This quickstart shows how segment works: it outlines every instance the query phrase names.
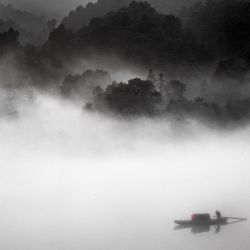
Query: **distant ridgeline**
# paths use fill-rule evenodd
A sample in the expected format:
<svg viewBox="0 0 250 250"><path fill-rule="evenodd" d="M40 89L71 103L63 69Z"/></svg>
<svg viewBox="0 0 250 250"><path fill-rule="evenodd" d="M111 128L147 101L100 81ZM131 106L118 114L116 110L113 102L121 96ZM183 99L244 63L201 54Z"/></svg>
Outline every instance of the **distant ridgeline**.
<svg viewBox="0 0 250 250"><path fill-rule="evenodd" d="M10 29L12 29L18 32L19 34L19 36L18 41L22 44L34 44L32 45L40 44L46 40L46 36L41 37L42 34L36 35L31 31L28 31L21 26L17 23L11 20L4 21L0 19L0 33L2 33L6 32ZM48 34L47 35L48 37Z"/></svg>
<svg viewBox="0 0 250 250"><path fill-rule="evenodd" d="M70 29L75 32L81 29L85 25L89 23L91 19L98 17L102 17L109 12L116 11L121 8L127 7L134 0L99 0L93 3L89 2L85 7L79 6L74 10L71 11L68 16L63 19L62 24L68 29ZM163 13L177 12L181 7L189 6L193 3L200 1L198 0L145 0L149 3L159 11Z"/></svg>
<svg viewBox="0 0 250 250"><path fill-rule="evenodd" d="M53 72L58 73L58 69L62 68L65 62L75 58L88 58L88 56L103 55L110 56L110 53L135 64L149 68L155 68L168 73L176 71L176 75L190 71L196 71L202 68L216 68L215 64L219 63L215 73L215 78L234 78L243 81L249 70L250 60L250 29L250 2L245 0L240 1L234 0L229 1L223 0L216 1L207 1L202 4L196 4L189 8L183 9L181 14L183 21L178 16L162 14L158 12L146 2L132 2L128 6L106 14L102 17L92 18L88 25L84 25L85 21L80 15L78 22L82 24L82 28L75 33L63 25L58 26L55 19L48 21L46 29L42 31L41 37L45 37L49 34L48 41L41 46L22 46L25 42L29 43L34 38L32 34L23 30L21 21L31 23L36 21L31 14L13 9L12 5L5 6L0 4L0 11L5 12L2 16L7 18L7 13L14 19L19 20L18 23L13 20L8 21L0 20L0 32L8 32L10 27L19 32L18 40L21 44L18 49L23 53L19 57L21 65L25 60L25 65L29 66L33 71L46 72L48 77L53 76ZM110 0L99 0L96 4L87 4L86 9L91 8L104 7L109 3L117 9L121 3L126 4L126 0L115 0L116 5ZM43 39L37 40L36 45Z"/></svg>
<svg viewBox="0 0 250 250"><path fill-rule="evenodd" d="M46 26L46 20L42 17L34 16L28 12L19 10L14 8L11 4L5 5L0 3L0 32L5 32L11 28L19 32L20 36L19 37L19 42L22 44L27 44L40 45L43 43L45 43L48 38L49 33L55 26L53 20L49 21Z"/></svg>
<svg viewBox="0 0 250 250"><path fill-rule="evenodd" d="M11 28L7 31L2 33L0 33L0 56L2 56L5 52L7 50L15 49L18 45L18 41L19 33Z"/></svg>
<svg viewBox="0 0 250 250"><path fill-rule="evenodd" d="M63 19L62 24L66 27L64 28L70 29L75 32L79 30L85 25L89 23L91 19L98 17L102 17L109 12L114 11L116 11L121 8L128 6L133 0L98 0L98 1L94 3L90 2L84 7L83 6L79 6L74 10L71 11L68 16Z"/></svg>
<svg viewBox="0 0 250 250"><path fill-rule="evenodd" d="M149 115L176 114L180 117L185 115L215 118L215 120L239 120L250 119L250 98L246 95L250 78L250 2L246 0L219 0L204 2L182 10L179 17L160 13L147 2L132 2L127 6L120 9L118 5L114 5L117 10L110 12L101 17L90 18L89 23L79 16L76 26L78 30L67 29L62 23L59 27L54 19L47 22L46 34L50 34L48 40L42 45L23 45L20 40L23 33L20 21L8 21L4 20L0 21L0 56L7 54L9 50L14 55L20 70L32 79L31 83L43 88L47 84L56 84L60 81L59 88L64 97L81 96L89 101L87 108L93 110L110 110L116 114L129 115ZM164 79L163 74L156 78L151 70L147 79L132 79L125 83L112 83L107 72L102 71L91 71L85 72L81 75L70 75L69 66L73 67L77 59L86 60L97 56L109 60L111 55L133 65L138 65L142 68L153 68L164 73L168 79ZM182 82L170 79L187 79L181 77L181 73L190 73L192 77L197 71L200 76L205 70L209 85L203 92L202 98L198 97L193 100L187 99L186 89L191 89ZM94 4L89 4L85 7L95 10L96 6L105 5L108 0L101 0ZM210 88L213 98L209 99L206 95ZM213 93L218 90L220 92L218 96ZM7 9L13 11L12 7L8 5ZM78 12L86 11L80 8ZM62 82L63 76L68 75ZM28 18L29 22L35 19ZM177 73L171 75L173 70ZM204 101L204 97L210 102Z"/></svg>
<svg viewBox="0 0 250 250"><path fill-rule="evenodd" d="M196 4L189 8L184 8L180 14L183 20L173 15L165 15L158 12L146 2L133 2L128 6L114 12L110 12L102 17L93 18L89 23L85 25L85 20L80 17L74 22L78 28L77 23L81 23L82 27L79 31L74 32L63 25L52 31L45 48L50 51L55 55L54 60L60 60L61 56L68 56L83 55L92 50L97 53L106 54L114 53L130 61L147 67L162 68L164 71L169 65L173 65L173 69L179 68L210 66L220 60L243 60L244 62L240 64L236 62L236 67L241 64L245 67L249 68L250 56L250 2L245 0L240 1L236 0L227 1L225 0L218 0L216 1L207 1L202 4ZM221 71L222 68L220 63L218 72L222 75L230 70ZM96 4L88 4L86 8L96 8ZM106 1L99 1L98 6L102 4L105 6ZM230 66L229 62L223 64Z"/></svg>
<svg viewBox="0 0 250 250"><path fill-rule="evenodd" d="M47 42L39 49L41 57L49 57L45 60L52 60L54 64L60 65L63 59L86 56L92 49L94 53L108 54L113 53L135 63L144 65L148 68L174 69L178 67L182 68L212 65L223 58L223 61L240 58L246 61L246 66L248 67L249 56L250 30L250 2L245 0L240 1L234 0L228 1L224 0L208 1L202 4L196 4L182 10L180 15L182 19L173 15L165 15L158 12L146 2L131 2L128 7L119 9L120 5L126 5L130 0L100 0L95 3L88 3L85 8L79 7L76 12L83 13L76 16L73 12L68 16L77 19L72 22L72 26L67 24L67 18L63 20L63 24L58 26L56 20L50 20L46 25L28 13L16 10L10 5L0 5L0 14L2 10L0 25L0 32L6 32L11 27L19 32L19 42L24 43L38 44L50 34ZM28 32L23 28L32 25L45 26L37 37L32 32ZM119 10L109 12L101 17L92 18L92 12L99 16L98 8L108 10L110 5ZM14 20L7 21L2 18L12 18Z"/></svg>
<svg viewBox="0 0 250 250"><path fill-rule="evenodd" d="M191 30L196 40L195 42L203 45L215 56L228 56L229 54L244 53L247 47L249 51L249 39L250 2L247 0L215 0L211 1L207 0L147 0L155 9L161 13L169 14L174 9L177 16L181 18L183 27L188 28L190 32ZM123 12L118 12L121 16L119 20L112 12L117 11L122 8L127 8L134 1L130 0L99 0L95 3L89 3L84 7L81 6L77 7L75 11L71 11L69 15L63 19L62 23L66 29L69 29L75 32L79 31L90 24L94 18L101 18L108 14L110 19L106 18L100 20L110 22L110 26L112 26L112 22L120 20L118 21L125 23L126 19ZM161 25L155 21L156 14L154 15L148 11L148 14L144 13L149 20L149 24ZM126 27L125 26L120 26L121 30ZM160 40L163 37L155 37ZM115 20L111 20L113 16ZM127 21L132 21L133 18Z"/></svg>
<svg viewBox="0 0 250 250"><path fill-rule="evenodd" d="M14 8L11 4L5 5L0 3L0 19L8 21L9 20L11 20L21 26L28 31L31 31L35 33L38 31L42 30L44 27L45 21L42 17L38 17L31 14L25 11L22 11Z"/></svg>
<svg viewBox="0 0 250 250"><path fill-rule="evenodd" d="M250 52L250 48L249 44L250 40L250 0L214 0L212 1L207 1L203 4L195 4L188 8L183 8L180 14L185 26L189 28L198 40L203 43L212 51L215 56L221 56L225 58L225 56L234 56L243 55Z"/></svg>
<svg viewBox="0 0 250 250"><path fill-rule="evenodd" d="M123 8L115 12L111 12L100 18L95 18L90 21L89 25L85 26L79 31L74 33L61 25L51 33L46 48L58 55L69 55L83 53L92 50L105 54L114 53L133 62L147 65L158 66L170 63L178 65L185 63L199 64L211 61L211 54L202 43L199 43L189 30L183 27L181 20L173 15L164 15L159 13L146 2L132 2L129 7Z"/></svg>

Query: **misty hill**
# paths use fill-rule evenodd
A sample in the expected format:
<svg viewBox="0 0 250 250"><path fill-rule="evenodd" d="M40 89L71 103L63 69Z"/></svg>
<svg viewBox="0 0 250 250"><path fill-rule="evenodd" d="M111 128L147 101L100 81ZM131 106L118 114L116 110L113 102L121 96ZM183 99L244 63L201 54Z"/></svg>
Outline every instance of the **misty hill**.
<svg viewBox="0 0 250 250"><path fill-rule="evenodd" d="M0 3L0 17L1 19L6 21L11 20L19 25L23 28L27 30L27 31L31 31L35 33L40 32L45 26L45 21L42 17L38 17L31 14L25 11L22 11L15 8L10 4L6 5Z"/></svg>
<svg viewBox="0 0 250 250"><path fill-rule="evenodd" d="M186 25L190 28L198 39L213 51L216 55L223 56L232 56L245 55L250 52L249 46L250 42L250 2L246 0L237 1L239 0L219 0L215 1L206 1L203 3L196 4L191 7L184 10L182 14Z"/></svg>
<svg viewBox="0 0 250 250"><path fill-rule="evenodd" d="M121 9L116 12L111 12L101 18L95 18L91 20L89 24L76 33L66 29L63 25L51 32L47 45L52 52L57 54L68 53L72 55L73 51L82 52L87 51L91 48L99 52L110 53L114 53L132 61L148 65L161 65L169 63L177 64L191 62L204 62L210 59L208 51L200 44L196 40L189 30L183 28L181 20L173 15L165 15L159 13L146 2L132 2L128 7Z"/></svg>
<svg viewBox="0 0 250 250"><path fill-rule="evenodd" d="M8 31L11 27L12 28L15 30L19 31L23 30L22 27L13 21L11 20L5 21L0 19L0 31L1 33L4 32Z"/></svg>
<svg viewBox="0 0 250 250"><path fill-rule="evenodd" d="M14 30L11 27L8 31L0 33L0 58L1 58L7 54L7 53L11 51L14 54L14 56L17 51L19 47L19 32Z"/></svg>
<svg viewBox="0 0 250 250"><path fill-rule="evenodd" d="M16 47L18 45L18 41L19 33L11 28L7 31L2 33L0 33L0 49L3 50L6 48L10 47L11 48Z"/></svg>
<svg viewBox="0 0 250 250"><path fill-rule="evenodd" d="M99 0L95 3L90 2L84 7L79 5L76 9L71 11L68 16L63 19L62 24L68 29L70 29L74 31L77 31L83 27L83 26L88 24L91 19L97 17L101 17L111 11L115 11L123 7L125 7L129 5L132 1L133 0Z"/></svg>
<svg viewBox="0 0 250 250"><path fill-rule="evenodd" d="M246 83L250 67L250 46L249 48L250 40L250 2L245 0L233 0L229 1L225 0L219 0L215 1L206 1L203 3L196 4L189 8L183 9L181 16L183 19L185 24L192 32L198 41L205 45L213 54L214 58L216 58L220 61L215 72L215 80L223 81L225 82Z"/></svg>
<svg viewBox="0 0 250 250"><path fill-rule="evenodd" d="M25 43L34 44L40 44L44 42L45 42L46 38L48 36L48 31L47 34L46 34L39 33L41 34L35 34L31 31L28 31L22 27L17 23L11 20L9 20L5 21L0 19L0 33L8 31L11 28L19 32L20 36L19 37L19 42L22 44L27 44Z"/></svg>
<svg viewBox="0 0 250 250"><path fill-rule="evenodd" d="M101 86L104 87L108 86L111 82L112 82L111 77L108 72L101 70L88 70L79 75L67 75L64 79L60 87L61 93L64 97L75 98L84 98L85 100L92 101L93 99L93 95L94 89Z"/></svg>
<svg viewBox="0 0 250 250"><path fill-rule="evenodd" d="M102 17L109 12L116 11L121 8L127 7L133 0L99 0L95 3L89 2L85 7L79 6L74 10L71 11L68 16L63 19L62 24L67 28L73 30L71 31L76 31L80 29L85 25L87 25L92 18L98 17ZM199 1L197 0L147 0L148 4L149 3L159 11L165 13L169 13L175 11L184 6L188 6L192 4L191 3Z"/></svg>
<svg viewBox="0 0 250 250"><path fill-rule="evenodd" d="M57 23L56 19L52 19L46 22L44 18L33 15L28 12L19 10L15 8L11 5L5 5L0 3L0 32L4 32L11 28L19 32L20 36L19 37L19 41L22 45L27 43L29 44L40 45L45 43L48 38L49 33L56 27Z"/></svg>
<svg viewBox="0 0 250 250"><path fill-rule="evenodd" d="M90 107L103 112L111 112L115 114L126 116L170 116L179 119L185 119L189 117L194 117L205 120L210 119L216 120L221 122L226 119L231 115L232 108L226 108L215 103L209 103L198 97L193 100L188 99L185 97L186 85L180 81L172 80L166 81L162 76L159 80L153 81L149 79L144 80L139 78L132 79L125 83L114 83L108 86L104 90L94 93L97 95L92 105L88 104L86 108ZM239 115L240 120L245 113ZM248 113L250 110L248 107Z"/></svg>
<svg viewBox="0 0 250 250"><path fill-rule="evenodd" d="M222 125L224 129L228 122L237 124L240 122L244 123L249 121L250 117L250 97L246 98L238 99L224 103L209 102L200 97L192 99L186 97L187 85L177 80L166 80L162 78L153 82L152 80L136 78L130 80L126 83L113 83L104 89L94 90L95 99L93 103L87 103L85 108L90 111L95 110L106 113L107 111L117 115L121 115L126 117L143 116L153 117L158 116L164 117L164 116L183 121L187 119L196 119L207 123L212 121L218 125ZM157 87L160 83L161 88Z"/></svg>

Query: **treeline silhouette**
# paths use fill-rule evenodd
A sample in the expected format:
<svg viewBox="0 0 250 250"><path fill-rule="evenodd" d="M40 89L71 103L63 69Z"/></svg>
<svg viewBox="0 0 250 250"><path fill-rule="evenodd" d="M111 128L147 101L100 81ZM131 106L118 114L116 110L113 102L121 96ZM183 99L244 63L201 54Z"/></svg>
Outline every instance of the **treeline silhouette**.
<svg viewBox="0 0 250 250"><path fill-rule="evenodd" d="M106 71L100 70L87 70L80 74L74 75L70 74L66 76L60 85L60 91L63 96L67 98L78 98L80 99L84 98L84 100L88 101L92 101L95 94L95 91L102 87L103 88L107 86L112 82L110 74Z"/></svg>
<svg viewBox="0 0 250 250"><path fill-rule="evenodd" d="M219 0L215 1L206 1L203 3L198 3L189 8L184 8L181 12L181 16L185 24L192 32L198 41L205 45L212 54L215 59L220 60L216 72L215 76L221 78L240 80L244 80L250 65L250 46L249 48L250 40L250 2L245 0Z"/></svg>
<svg viewBox="0 0 250 250"><path fill-rule="evenodd" d="M95 3L90 2L84 7L79 5L76 9L71 11L68 16L63 19L62 24L68 29L70 29L75 32L79 30L85 25L89 23L91 19L98 17L102 17L109 12L114 11L116 11L121 8L128 6L133 0L99 0Z"/></svg>
<svg viewBox="0 0 250 250"><path fill-rule="evenodd" d="M190 99L185 96L187 86L183 83L175 80L168 81L164 86L168 91L167 95L164 94L164 90L158 89L152 81L137 78L129 80L127 83L118 83L114 82L105 88L97 87L93 88L93 101L86 104L85 108L91 111L95 110L103 112L110 112L117 115L127 116L132 117L130 116L169 117L182 121L194 118L206 123L211 121L218 125L226 126L234 123L238 125L239 123L243 124L249 121L250 117L250 98L244 98L223 103L209 102L198 96L194 99Z"/></svg>
<svg viewBox="0 0 250 250"><path fill-rule="evenodd" d="M63 19L62 24L68 29L70 29L75 32L81 29L84 25L88 25L91 19L98 17L102 17L109 12L116 11L121 8L127 7L134 0L99 0L93 3L91 2L84 6L79 6L74 10L71 11L68 16ZM160 12L165 13L176 12L180 8L184 6L188 6L192 3L199 1L197 0L192 0L188 1L184 0L145 0L149 3Z"/></svg>
<svg viewBox="0 0 250 250"><path fill-rule="evenodd" d="M236 61L239 59L245 61L245 67L248 67L250 58L249 50L250 34L249 30L250 24L250 5L249 1L243 0L240 1L236 0L229 1L223 0L217 0L196 4L189 8L184 8L180 13L181 19L173 15L164 15L159 13L146 2L132 2L129 6L107 14L103 17L94 18L85 26L85 20L79 17L78 21L74 22L77 29L82 25L83 27L77 32L62 25L50 33L48 44L53 48L62 48L64 52L75 50L81 51L87 48L92 48L104 51L112 51L120 55L140 63L145 62L149 66L153 67L176 62L176 66L185 63L194 65L208 63L212 63L219 60L224 60L218 66L218 71L223 76L223 69L222 64L229 67L225 72L230 71L230 63L232 59ZM94 8L95 4L88 4L84 10L85 11L89 8ZM106 6L104 1L99 1L95 5ZM237 61L234 68L237 72ZM115 2L124 3L125 0ZM79 12L84 11L80 7Z"/></svg>
<svg viewBox="0 0 250 250"><path fill-rule="evenodd" d="M33 79L34 85L44 86L52 83L57 86L64 97L81 96L89 101L87 108L91 110L110 110L115 113L125 115L148 115L152 116L166 114L181 117L194 116L223 121L232 120L237 121L250 119L250 98L246 95L249 83L250 53L249 49L250 35L250 3L246 0L218 1L206 1L181 10L178 16L171 14L163 14L159 12L146 2L131 2L127 7L119 8L102 16L93 18L88 22L81 18L76 22L83 23L75 30L69 29L62 24L58 26L55 18L47 22L47 32L50 32L47 42L42 45L23 45L20 41L20 27L13 21L0 21L0 56L10 51L15 54L16 59L21 69ZM160 89L156 87L153 80L147 79L132 79L126 83L113 83L108 73L104 71L88 71L78 75L71 75L63 65L68 64L75 58L86 58L97 56L103 55L108 57L114 55L145 68L153 68L163 71L168 76L167 93L177 93L178 98L172 96L166 100ZM206 89L221 88L221 96L215 97L213 101L206 101L203 96L198 95L194 98L187 98L186 91L190 88L180 76L181 81L171 80L169 71L198 72L208 68L213 73ZM231 92L240 93L232 97L227 93L231 87ZM107 0L100 0L96 4L105 4ZM86 8L94 8L95 4L87 4ZM10 29L11 24L16 27Z"/></svg>
<svg viewBox="0 0 250 250"><path fill-rule="evenodd" d="M43 29L45 21L43 17L39 17L32 14L26 11L23 11L15 8L10 4L7 5L3 4L0 3L0 18L7 21L7 20L11 20L18 24L28 31L31 31L35 33L38 31Z"/></svg>
<svg viewBox="0 0 250 250"><path fill-rule="evenodd" d="M223 71L227 72L230 71L230 67L237 71L237 67L241 64L241 67L245 68L249 67L249 47L250 33L248 28L250 24L249 1L243 0L240 1L236 0L229 1L221 0L215 1L205 1L205 3L196 4L189 8L184 8L181 13L182 19L176 16L160 14L146 2L132 2L129 6L107 14L104 17L92 18L89 24L85 25L85 20L79 17L79 21L82 27L79 31L75 32L62 24L57 27L57 21L53 19L47 22L47 26L43 33L45 38L50 31L49 39L46 44L42 47L41 52L43 58L45 54L50 55L48 60L59 61L65 55L74 56L85 52L90 49L93 49L107 54L111 52L135 62L146 64L147 67L153 67L168 66L169 63L176 67L186 65L193 66L216 62L217 61L224 60L219 63L216 75L223 76ZM20 33L19 41L25 41L24 37L28 37L27 41L35 40L31 33L25 32L19 22L12 21L2 21L0 24L0 31L6 31L11 27ZM90 3L84 8L87 9L96 6L106 6L107 10L109 9L109 4L118 8L120 4L125 4L126 0L114 1L118 4L112 4L112 0L99 0L96 4ZM21 12L31 24L33 19L25 12ZM237 62L238 58L244 60L243 64ZM15 10L12 6L7 6L11 10ZM232 68L232 61L237 61ZM244 71L244 69L239 69L239 71Z"/></svg>
<svg viewBox="0 0 250 250"><path fill-rule="evenodd" d="M114 53L124 58L137 63L155 66L161 66L168 63L176 64L176 66L183 63L189 64L190 63L195 64L206 63L212 59L210 53L203 44L198 42L189 29L183 27L181 20L177 17L173 15L164 15L159 13L146 2L132 2L129 7L123 8L115 12L111 12L101 18L95 18L90 21L89 25L85 26L79 31L75 33L61 25L51 33L48 41L47 48L57 54L61 52L69 52L71 56L73 51L82 52L86 52L86 50L93 49L98 51L98 53Z"/></svg>
<svg viewBox="0 0 250 250"><path fill-rule="evenodd" d="M1 33L0 34L0 56L4 54L6 50L10 50L14 49L18 46L19 42L18 43L19 32L14 30L11 27L8 31Z"/></svg>
<svg viewBox="0 0 250 250"><path fill-rule="evenodd" d="M50 32L56 27L57 21L54 19L48 21L43 17L34 15L26 11L23 11L15 8L10 4L6 5L0 3L0 32L4 32L11 28L19 32L20 36L19 37L19 43L24 44L41 45L47 41Z"/></svg>
<svg viewBox="0 0 250 250"><path fill-rule="evenodd" d="M192 7L183 9L181 14L185 23L192 31L195 36L210 49L211 49L216 56L235 56L249 54L249 50L250 34L249 30L250 22L250 2L245 0L219 0L215 1L207 1L193 5Z"/></svg>
<svg viewBox="0 0 250 250"><path fill-rule="evenodd" d="M17 23L12 20L9 20L5 21L0 19L0 32L5 32L9 30L11 28L19 32L20 36L19 37L19 42L22 44L31 44L35 45L44 43L46 40L48 36L49 32L47 31L40 31L42 32L38 34L34 34L32 31L28 31Z"/></svg>

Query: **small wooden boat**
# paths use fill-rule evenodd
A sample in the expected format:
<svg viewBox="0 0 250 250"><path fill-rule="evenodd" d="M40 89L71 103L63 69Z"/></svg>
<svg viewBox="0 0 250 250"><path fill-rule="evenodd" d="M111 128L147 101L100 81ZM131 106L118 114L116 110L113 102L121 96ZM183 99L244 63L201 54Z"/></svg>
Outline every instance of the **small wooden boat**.
<svg viewBox="0 0 250 250"><path fill-rule="evenodd" d="M222 225L227 224L228 218L224 217L220 217L222 218L211 219L199 220L176 220L175 223L179 225L187 227L197 226L205 226L218 225Z"/></svg>
<svg viewBox="0 0 250 250"><path fill-rule="evenodd" d="M178 225L173 229L178 230L180 230L190 228L192 233L198 233L209 232L211 227L215 225L216 231L214 232L218 233L220 230L221 226L225 226L236 223L242 222L247 220L248 219L241 218L229 217L211 218L209 214L194 214L191 220L177 220L174 222Z"/></svg>

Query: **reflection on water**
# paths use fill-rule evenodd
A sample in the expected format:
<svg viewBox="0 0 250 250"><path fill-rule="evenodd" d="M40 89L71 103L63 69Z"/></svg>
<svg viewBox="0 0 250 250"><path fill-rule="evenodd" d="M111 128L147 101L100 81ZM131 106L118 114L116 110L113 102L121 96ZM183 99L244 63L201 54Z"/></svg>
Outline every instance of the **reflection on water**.
<svg viewBox="0 0 250 250"><path fill-rule="evenodd" d="M213 229L216 234L218 234L221 230L222 227L241 222L248 220L243 218L241 219L237 219L231 222L219 223L221 224L215 225L206 225L208 224L200 225L180 225L175 227L174 229L176 230L191 229L191 233L195 234L206 233L210 232Z"/></svg>

